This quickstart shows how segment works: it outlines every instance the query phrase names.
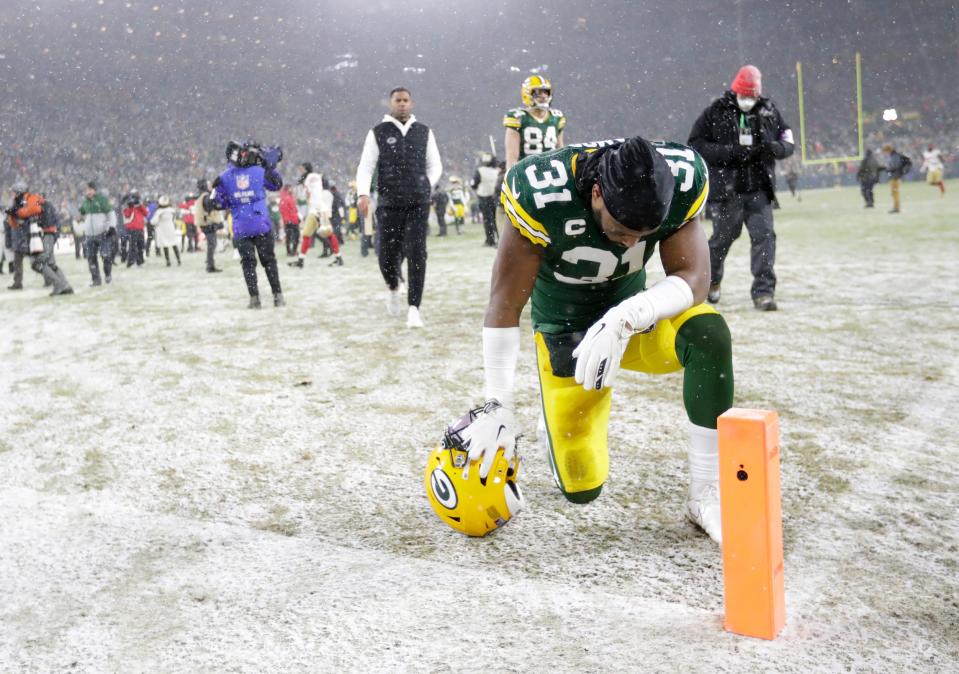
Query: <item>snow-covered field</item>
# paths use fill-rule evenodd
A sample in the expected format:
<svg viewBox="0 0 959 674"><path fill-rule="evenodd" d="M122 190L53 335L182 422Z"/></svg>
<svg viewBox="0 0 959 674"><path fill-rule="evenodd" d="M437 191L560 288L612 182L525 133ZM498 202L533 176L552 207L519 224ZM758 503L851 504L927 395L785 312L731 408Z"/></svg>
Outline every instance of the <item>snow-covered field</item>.
<svg viewBox="0 0 959 674"><path fill-rule="evenodd" d="M377 264L349 243L344 268L332 269L312 255L305 270L281 269L288 307L248 311L238 262L220 255L225 274L205 275L202 254L185 254L183 268L167 268L152 257L143 269L117 269L112 286L91 289L85 266L60 253L76 296L48 299L37 274L26 270L26 291L0 293L0 672L301 672L374 671L953 672L959 670L959 390L957 386L959 183L951 182L945 200L921 183L905 186L903 214L889 216L885 184L876 210L865 211L855 190L809 191L798 204L786 193L777 217L780 312L762 315L751 308L746 235L733 247L721 306L733 332L738 406L778 409L781 423L787 626L773 643L723 632L721 551L681 517L686 475L680 375L656 379L626 372L617 392L610 430L612 477L599 501L575 506L557 494L534 442L536 385L531 339L524 337L518 406L527 435L521 482L531 507L487 539L469 540L447 528L431 512L421 484L425 458L447 422L481 399L480 331L493 252L480 246L479 225L463 236L431 240L423 332L386 316Z"/></svg>

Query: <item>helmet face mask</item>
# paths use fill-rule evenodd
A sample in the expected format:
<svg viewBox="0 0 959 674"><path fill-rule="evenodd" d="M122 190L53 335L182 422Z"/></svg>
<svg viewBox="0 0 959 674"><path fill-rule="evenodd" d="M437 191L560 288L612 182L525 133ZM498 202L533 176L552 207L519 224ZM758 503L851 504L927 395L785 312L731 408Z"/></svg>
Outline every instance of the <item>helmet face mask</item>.
<svg viewBox="0 0 959 674"><path fill-rule="evenodd" d="M463 441L462 432L475 421L478 414L483 411L483 407L472 410L449 426L442 440L430 454L424 474L424 485L431 505L439 518L452 528L468 536L480 537L503 526L526 505L516 482L520 460L518 456L511 460L505 459L502 447L498 450L491 470L485 479L480 479L478 466L473 466L465 478L464 471L467 467L469 450Z"/></svg>
<svg viewBox="0 0 959 674"><path fill-rule="evenodd" d="M529 76L522 84L521 93L523 104L528 108L548 109L552 100L552 86L549 80L544 77L537 75ZM541 96L545 93L545 99Z"/></svg>

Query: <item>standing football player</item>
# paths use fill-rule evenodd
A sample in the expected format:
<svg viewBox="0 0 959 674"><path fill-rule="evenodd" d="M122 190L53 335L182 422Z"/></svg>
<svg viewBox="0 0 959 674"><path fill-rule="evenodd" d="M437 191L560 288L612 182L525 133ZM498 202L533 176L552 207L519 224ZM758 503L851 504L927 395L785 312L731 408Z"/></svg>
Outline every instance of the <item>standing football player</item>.
<svg viewBox="0 0 959 674"><path fill-rule="evenodd" d="M721 543L718 467L717 417L733 405L733 374L730 333L722 316L704 301L709 287L710 255L700 218L709 191L708 168L698 153L684 145L633 138L575 145L522 160L507 173L500 197L512 226L505 229L492 272L491 293L483 330L486 407L464 433L471 461L480 461L479 477L487 475L500 446L506 448L507 459L514 450L516 429L512 411L515 368L520 349L519 315L530 297L543 416L539 436L558 487L571 503L588 503L599 496L608 475L607 433L613 386L620 369L662 374L684 369L683 399L689 422L688 450L690 479L685 516ZM657 246L666 277L647 288L645 267ZM641 437L643 428L637 424L635 437Z"/></svg>
<svg viewBox="0 0 959 674"><path fill-rule="evenodd" d="M925 173L927 184L938 187L940 191L940 195L944 196L945 189L943 179L944 162L940 150L929 144L926 151L923 152L923 162L920 168L920 172Z"/></svg>
<svg viewBox="0 0 959 674"><path fill-rule="evenodd" d="M469 201L469 195L464 186L461 179L457 176L451 176L449 179L450 185L448 193L449 201L457 234L461 234L461 229L465 224L465 216L467 204Z"/></svg>
<svg viewBox="0 0 959 674"><path fill-rule="evenodd" d="M312 163L305 162L300 165L301 175L299 182L304 188L308 204L308 211L302 227L302 237L300 250L297 261L288 263L290 267L303 268L305 258L311 246L314 234L318 233L323 238L328 239L335 258L330 266L342 266L343 262L340 251L338 238L333 231L330 221L333 205L333 195L326 188L321 174L314 172Z"/></svg>
<svg viewBox="0 0 959 674"><path fill-rule="evenodd" d="M551 108L552 88L550 81L544 77L534 74L524 80L521 87L522 107L511 109L505 115L503 122L505 128L506 168L511 168L516 162L525 157L564 147L563 136L566 120L562 112Z"/></svg>

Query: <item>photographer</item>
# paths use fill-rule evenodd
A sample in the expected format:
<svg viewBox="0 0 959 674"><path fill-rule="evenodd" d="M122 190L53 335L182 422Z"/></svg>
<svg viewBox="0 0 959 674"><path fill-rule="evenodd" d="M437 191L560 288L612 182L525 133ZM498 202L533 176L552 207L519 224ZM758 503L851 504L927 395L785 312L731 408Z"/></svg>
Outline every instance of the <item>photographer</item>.
<svg viewBox="0 0 959 674"><path fill-rule="evenodd" d="M214 181L213 190L205 205L206 210L230 209L232 214L234 243L240 254L244 277L250 297L249 308L256 309L261 307L256 270L257 255L266 273L274 298L274 306L279 307L285 304L280 283L266 196L266 191L278 191L282 185L282 179L275 167L282 158L282 152L279 147L262 149L254 143L241 144L231 141L225 149L229 167Z"/></svg>
<svg viewBox="0 0 959 674"><path fill-rule="evenodd" d="M138 191L132 191L124 198L123 221L128 240L126 258L128 268L134 265L142 266L144 262L144 231L148 212L147 207L143 205Z"/></svg>
<svg viewBox="0 0 959 674"><path fill-rule="evenodd" d="M216 268L214 257L217 247L217 231L224 228L224 211L217 209L208 209L206 205L212 205L209 200L211 189L209 182L204 178L197 180L198 197L194 205L194 219L196 224L205 236L206 246L206 273L220 273L223 269Z"/></svg>
<svg viewBox="0 0 959 674"><path fill-rule="evenodd" d="M776 181L775 162L790 157L794 150L792 131L771 99L763 95L761 72L753 65L744 65L737 73L728 90L706 108L693 125L688 143L708 163L710 187L708 201L713 210L713 233L708 242L711 260L711 283L707 300L714 304L720 301L725 260L733 243L740 235L745 224L751 243L752 300L756 310L776 311L775 293L777 278L774 271L776 248L773 214Z"/></svg>
<svg viewBox="0 0 959 674"><path fill-rule="evenodd" d="M54 286L50 296L73 294L73 290L62 271L57 265L53 256L55 244L58 233L59 219L55 209L41 194L28 192L25 185L14 186L13 203L6 211L7 221L16 236L16 242L14 248L18 265L17 270L20 275L14 277L14 284L10 289L22 289L22 259L27 256L32 257L31 268L42 276L49 286Z"/></svg>

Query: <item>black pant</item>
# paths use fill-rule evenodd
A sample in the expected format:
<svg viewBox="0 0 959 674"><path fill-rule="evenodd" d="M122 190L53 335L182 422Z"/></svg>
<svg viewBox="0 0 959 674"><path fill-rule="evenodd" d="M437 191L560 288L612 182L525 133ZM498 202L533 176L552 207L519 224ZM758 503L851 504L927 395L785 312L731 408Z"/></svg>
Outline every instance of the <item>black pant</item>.
<svg viewBox="0 0 959 674"><path fill-rule="evenodd" d="M23 260L26 254L19 251L15 251L13 260L11 262L13 278L13 287L18 288L22 287L23 271Z"/></svg>
<svg viewBox="0 0 959 674"><path fill-rule="evenodd" d="M260 263L264 268L269 284L274 295L282 293L274 249L274 240L271 232L258 235L233 239L241 256L241 263L247 288L250 296L258 296L258 283L256 269L256 257L259 256Z"/></svg>
<svg viewBox="0 0 959 674"><path fill-rule="evenodd" d="M861 180L861 193L867 206L874 206L874 187L877 181L867 180Z"/></svg>
<svg viewBox="0 0 959 674"><path fill-rule="evenodd" d="M438 231L438 236L447 236L446 209L445 205L441 207L437 204L434 208L437 217Z"/></svg>
<svg viewBox="0 0 959 674"><path fill-rule="evenodd" d="M57 233L45 232L42 236L44 249L42 253L32 255L31 268L45 279L45 286L53 286L56 293L70 287L63 272L58 266L55 259L55 247L57 239Z"/></svg>
<svg viewBox="0 0 959 674"><path fill-rule="evenodd" d="M134 264L141 265L144 263L144 234L143 230L128 230L128 240L129 238L127 257L127 266L130 267Z"/></svg>
<svg viewBox="0 0 959 674"><path fill-rule="evenodd" d="M155 238L155 225L147 224L146 229L147 235L146 233L145 252L146 256L149 257L150 253L151 246L154 242ZM159 251L158 247L156 251L159 255Z"/></svg>
<svg viewBox="0 0 959 674"><path fill-rule="evenodd" d="M384 279L390 289L394 290L398 287L402 258L406 258L408 262L408 304L419 308L422 298L425 279L427 252L426 241L429 203L425 202L404 207L377 207L376 217L380 235L379 266Z"/></svg>
<svg viewBox="0 0 959 674"><path fill-rule="evenodd" d="M110 278L112 269L115 246L116 236L115 232L110 232L90 236L86 236L85 246L88 264L93 282L98 283L101 281L100 272L98 261L98 254L103 258L103 272L106 277Z"/></svg>
<svg viewBox="0 0 959 674"><path fill-rule="evenodd" d="M765 192L757 191L741 194L735 194L729 198L713 203L713 233L709 240L711 264L711 284L720 284L724 273L724 261L733 243L740 235L745 223L751 242L751 271L754 279L751 290L751 297L771 296L775 293L776 279L774 268L776 245L776 236L774 231L772 210L769 198Z"/></svg>
<svg viewBox="0 0 959 674"><path fill-rule="evenodd" d="M213 270L215 266L214 256L216 251L217 245L216 229L215 226L204 226L202 230L205 237L206 247L206 270L209 271Z"/></svg>
<svg viewBox="0 0 959 674"><path fill-rule="evenodd" d="M170 247L164 247L163 252L166 262L166 266L171 266L170 256L169 255ZM181 263L180 253L177 246L171 246L174 253L178 267Z"/></svg>
<svg viewBox="0 0 959 674"><path fill-rule="evenodd" d="M285 229L285 240L287 256L294 256L297 254L300 235L300 228L298 224L287 223L284 227Z"/></svg>
<svg viewBox="0 0 959 674"><path fill-rule="evenodd" d="M495 216L496 202L494 197L491 196L487 197L478 197L479 205L483 220L485 235L485 245L495 246L497 233L495 222Z"/></svg>

